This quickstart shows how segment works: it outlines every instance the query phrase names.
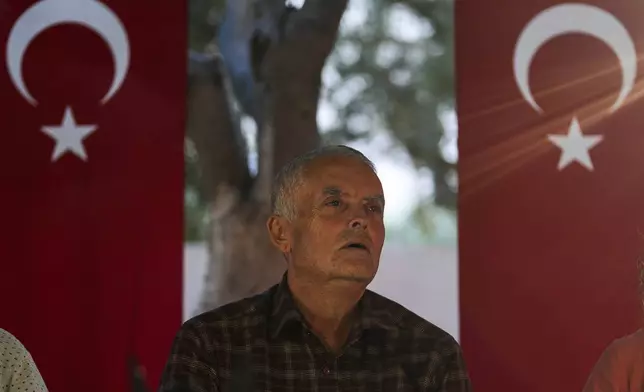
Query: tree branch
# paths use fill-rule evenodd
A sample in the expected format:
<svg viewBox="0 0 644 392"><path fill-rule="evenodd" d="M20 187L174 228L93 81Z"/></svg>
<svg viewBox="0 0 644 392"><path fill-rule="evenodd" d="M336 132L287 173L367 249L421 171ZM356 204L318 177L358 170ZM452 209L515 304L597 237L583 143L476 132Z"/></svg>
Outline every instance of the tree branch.
<svg viewBox="0 0 644 392"><path fill-rule="evenodd" d="M280 40L269 49L265 56L262 71L264 78L264 103L266 111L272 114L271 128L273 134L272 161L264 163L264 168L260 167L260 175L272 178L283 165L296 156L317 147L320 142L317 124L317 111L320 93L322 70L327 58L334 46L340 21L347 5L347 0L307 0L302 8L296 11L285 9L279 22L284 28L279 34ZM261 178L261 184L271 183L271 180Z"/></svg>
<svg viewBox="0 0 644 392"><path fill-rule="evenodd" d="M325 39L328 45L329 41L332 46L336 38L339 25L348 3L348 0L306 0L302 8L299 10L290 18L285 27L285 34L287 38L294 39L303 39L299 34L306 33L313 33L319 39ZM331 48L326 51L325 57L327 56Z"/></svg>
<svg viewBox="0 0 644 392"><path fill-rule="evenodd" d="M200 184L200 190L205 200L214 201L220 190L224 188L233 189L242 194L248 193L252 181L247 164L247 154L245 142L241 133L239 120L233 118L226 88L226 77L218 57L191 53L189 59L188 102L188 137L193 140L198 156L198 165L201 179Z"/></svg>

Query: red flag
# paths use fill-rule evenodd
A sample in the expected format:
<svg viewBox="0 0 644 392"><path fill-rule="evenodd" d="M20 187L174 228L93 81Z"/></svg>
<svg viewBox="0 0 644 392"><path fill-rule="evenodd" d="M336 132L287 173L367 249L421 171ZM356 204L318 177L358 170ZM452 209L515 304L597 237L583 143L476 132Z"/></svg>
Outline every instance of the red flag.
<svg viewBox="0 0 644 392"><path fill-rule="evenodd" d="M181 321L183 152L186 46L186 15L184 2L151 2L79 0L7 1L0 8L0 42L4 43L0 76L2 152L0 156L0 203L2 210L2 270L0 326L18 337L30 350L50 391L130 391L128 358L133 355L143 367L150 388L156 388L173 337Z"/></svg>
<svg viewBox="0 0 644 392"><path fill-rule="evenodd" d="M460 256L461 338L476 391L568 392L581 390L600 353L613 339L636 331L640 320L636 264L644 249L644 103L640 98L642 85L636 81L638 69L636 54L644 49L643 2L607 1L576 3L501 0L496 2L470 1L456 2L457 53L460 177Z"/></svg>

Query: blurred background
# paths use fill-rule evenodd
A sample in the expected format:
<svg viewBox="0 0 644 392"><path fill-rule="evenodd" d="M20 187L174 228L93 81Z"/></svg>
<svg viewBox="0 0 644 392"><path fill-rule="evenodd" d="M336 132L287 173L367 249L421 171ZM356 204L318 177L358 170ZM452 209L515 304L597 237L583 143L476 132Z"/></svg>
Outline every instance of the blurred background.
<svg viewBox="0 0 644 392"><path fill-rule="evenodd" d="M395 300L458 337L457 235L456 216L457 172L457 125L454 107L453 1L350 0L340 21L335 46L329 48L329 57L320 64L321 85L316 122L319 128L319 139L306 135L309 129L291 127L287 140L273 134L273 144L281 144L271 151L262 148L258 130L256 107L262 93L260 86L253 84L248 62L253 53L242 53L248 45L242 22L237 22L237 29L226 27L236 17L241 20L253 13L251 1L226 5L224 0L190 0L189 37L191 53L188 111L190 117L186 140L185 161L186 182L185 191L184 320L212 307L257 292L278 280L278 273L257 273L265 270L267 249L257 253L240 252L238 242L249 240L246 234L259 228L258 236L262 235L264 215L254 220L247 216L250 203L262 203L242 196L248 190L246 176L259 183L258 170L262 161L283 162L310 149L313 144L346 144L360 150L375 163L385 191L387 235L379 272L370 288ZM221 231L231 231L231 225L240 237L221 240ZM218 78L229 81L229 90L217 92ZM285 106L283 116L298 116L298 111ZM214 172L211 168L215 163L234 174ZM216 98L217 93L232 102L232 109ZM316 98L312 91L297 91L309 100ZM294 1L289 4L295 9L302 7L304 1ZM212 75L213 69L221 70L221 75ZM307 56L303 52L291 56ZM227 113L213 114L213 110Z"/></svg>

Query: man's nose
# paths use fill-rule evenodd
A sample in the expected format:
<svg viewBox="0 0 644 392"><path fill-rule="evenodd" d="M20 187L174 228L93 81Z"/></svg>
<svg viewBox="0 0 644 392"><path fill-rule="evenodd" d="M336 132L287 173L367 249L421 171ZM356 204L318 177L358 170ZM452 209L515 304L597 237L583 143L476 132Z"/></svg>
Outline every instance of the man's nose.
<svg viewBox="0 0 644 392"><path fill-rule="evenodd" d="M350 228L355 229L367 229L367 217L366 212L364 206L360 206L352 209L351 212L352 216L349 224Z"/></svg>

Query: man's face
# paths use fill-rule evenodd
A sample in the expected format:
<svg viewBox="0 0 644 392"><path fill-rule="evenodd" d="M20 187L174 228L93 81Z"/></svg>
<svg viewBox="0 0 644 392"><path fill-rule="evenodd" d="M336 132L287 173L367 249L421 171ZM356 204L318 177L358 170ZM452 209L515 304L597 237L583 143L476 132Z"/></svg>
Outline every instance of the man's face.
<svg viewBox="0 0 644 392"><path fill-rule="evenodd" d="M290 228L290 236L291 259L289 267L298 275L306 275L313 279L370 282L376 274L385 235L385 230L383 221L384 199L381 183L370 167L358 159L352 157L332 156L319 158L306 167L303 184L294 196L297 208L297 215Z"/></svg>

